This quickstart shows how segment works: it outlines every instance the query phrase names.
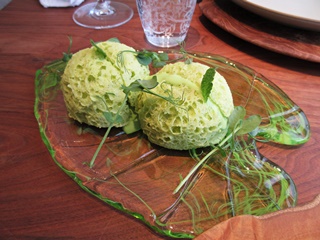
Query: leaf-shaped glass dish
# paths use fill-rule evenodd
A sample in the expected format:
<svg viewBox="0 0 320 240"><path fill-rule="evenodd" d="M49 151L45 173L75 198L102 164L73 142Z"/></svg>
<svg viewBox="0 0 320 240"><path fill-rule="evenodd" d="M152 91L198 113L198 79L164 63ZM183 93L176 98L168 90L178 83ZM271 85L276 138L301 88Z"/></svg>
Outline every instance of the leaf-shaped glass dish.
<svg viewBox="0 0 320 240"><path fill-rule="evenodd" d="M259 114L263 120L257 131L256 140L244 140L242 144L246 146L240 154L231 153L226 155L216 153L197 171L192 176L177 194L173 194L174 189L198 162L188 151L173 151L151 144L141 132L127 135L120 129L113 128L96 160L93 169L84 163L90 161L106 130L93 127L73 121L68 116L59 83L45 77L45 69L39 70L36 76L36 92L35 113L43 140L57 165L78 183L80 187L112 206L134 216L159 233L176 238L192 238L216 224L237 215L247 214L260 215L290 207L295 206L297 195L295 186L289 175L282 169L260 154L254 141L273 142L278 144L293 145L303 144L309 139L310 133L308 121L303 111L289 99L287 95L271 82L251 69L220 56L201 53L181 53L177 51L169 51L169 58L174 61L183 61L187 58L193 58L193 61L201 62L215 68L225 77L232 91L235 106L244 106L248 115ZM157 68L150 71L156 72ZM204 154L208 149L203 149Z"/></svg>

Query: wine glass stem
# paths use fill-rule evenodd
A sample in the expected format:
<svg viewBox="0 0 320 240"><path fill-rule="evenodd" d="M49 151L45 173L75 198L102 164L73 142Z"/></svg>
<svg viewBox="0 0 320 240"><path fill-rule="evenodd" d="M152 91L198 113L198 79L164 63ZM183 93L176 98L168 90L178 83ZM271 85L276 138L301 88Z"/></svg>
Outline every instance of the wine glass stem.
<svg viewBox="0 0 320 240"><path fill-rule="evenodd" d="M97 3L94 9L93 8L93 13L94 15L99 17L100 16L107 15L107 16L111 15L115 13L115 9L114 8L110 6L110 1L108 0L97 0Z"/></svg>

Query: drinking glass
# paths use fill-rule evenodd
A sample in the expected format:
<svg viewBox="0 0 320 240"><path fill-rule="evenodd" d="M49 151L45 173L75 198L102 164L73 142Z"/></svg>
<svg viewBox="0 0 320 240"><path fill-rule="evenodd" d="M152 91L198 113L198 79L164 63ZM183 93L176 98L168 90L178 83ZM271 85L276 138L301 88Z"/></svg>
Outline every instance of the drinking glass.
<svg viewBox="0 0 320 240"><path fill-rule="evenodd" d="M144 32L147 40L153 45L160 47L172 47L178 45L185 40L192 18L197 0L136 0L138 10Z"/></svg>
<svg viewBox="0 0 320 240"><path fill-rule="evenodd" d="M73 19L75 23L83 27L98 29L111 28L119 26L127 22L131 19L133 15L133 11L128 5L118 2L107 0L97 0L97 2L88 3L82 6L75 11L73 15Z"/></svg>

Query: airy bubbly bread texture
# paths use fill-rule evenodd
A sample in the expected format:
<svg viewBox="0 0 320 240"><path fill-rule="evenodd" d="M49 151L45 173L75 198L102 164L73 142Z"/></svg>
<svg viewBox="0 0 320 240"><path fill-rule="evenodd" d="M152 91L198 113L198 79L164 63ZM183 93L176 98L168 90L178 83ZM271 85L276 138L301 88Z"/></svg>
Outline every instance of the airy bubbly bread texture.
<svg viewBox="0 0 320 240"><path fill-rule="evenodd" d="M123 62L119 62L118 53L125 51L136 51L132 48L118 42L107 41L96 44L107 54L106 58L101 57L97 52L97 48L92 47L81 50L73 55L67 65L61 80L61 86L63 93L66 106L70 117L80 122L99 127L109 127L110 125L118 127L126 125L129 120L131 112L127 103L122 110L118 113L120 106L124 101L125 95L122 89L122 85L128 86L129 84L137 79L143 79L149 76L149 68L140 64L132 52L123 52ZM110 119L116 116L118 120L114 123Z"/></svg>
<svg viewBox="0 0 320 240"><path fill-rule="evenodd" d="M223 76L216 71L213 82L213 87L207 102L205 102L201 92L201 83L203 76L209 67L199 63L195 63L187 64L183 62L165 65L156 75L159 83L159 85L151 91L174 100L174 103L162 98L146 93L141 93L137 99L135 107L138 114L142 130L148 137L151 142L169 149L185 150L209 146L219 143L226 134L228 121L228 118L234 108L232 95L227 83Z"/></svg>

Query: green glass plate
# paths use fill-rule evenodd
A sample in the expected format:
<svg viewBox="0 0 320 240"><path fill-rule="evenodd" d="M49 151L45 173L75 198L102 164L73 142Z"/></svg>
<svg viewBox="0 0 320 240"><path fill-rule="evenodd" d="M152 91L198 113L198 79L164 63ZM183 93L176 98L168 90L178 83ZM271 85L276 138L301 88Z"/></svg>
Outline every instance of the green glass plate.
<svg viewBox="0 0 320 240"><path fill-rule="evenodd" d="M259 114L262 118L262 123L256 131L257 135L255 139L248 138L242 141L243 151L239 154L232 153L226 154L216 153L197 171L191 177L177 194L173 194L174 189L198 162L197 158L192 158L188 151L175 151L162 148L151 144L141 132L128 135L120 129L112 129L92 168L83 163L90 161L106 130L93 127L73 121L68 116L59 83L44 77L46 73L45 68L37 72L35 83L36 92L35 113L43 140L57 165L78 183L80 187L112 206L134 216L156 231L167 236L179 238L192 238L213 226L234 216L245 214L261 215L282 209L295 206L297 197L295 185L289 175L282 169L259 153L256 141L288 145L304 144L310 137L309 123L304 113L287 95L271 82L251 69L233 61L217 55L198 53L181 53L177 51L168 52L171 60L180 61L182 57L191 57L194 61L201 62L215 68L225 77L232 91L235 106L244 106L248 115ZM209 149L202 149L202 154L206 153ZM157 72L156 68L150 71Z"/></svg>

